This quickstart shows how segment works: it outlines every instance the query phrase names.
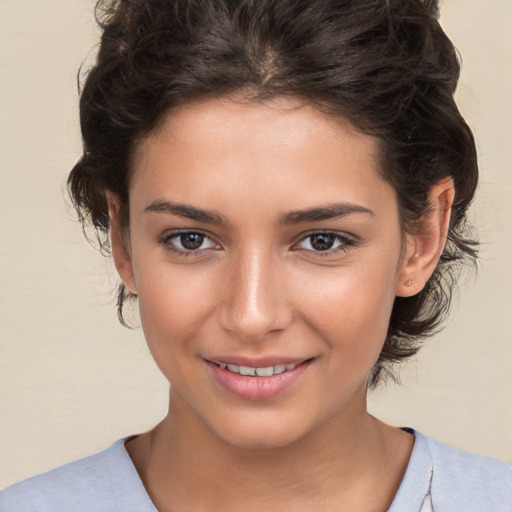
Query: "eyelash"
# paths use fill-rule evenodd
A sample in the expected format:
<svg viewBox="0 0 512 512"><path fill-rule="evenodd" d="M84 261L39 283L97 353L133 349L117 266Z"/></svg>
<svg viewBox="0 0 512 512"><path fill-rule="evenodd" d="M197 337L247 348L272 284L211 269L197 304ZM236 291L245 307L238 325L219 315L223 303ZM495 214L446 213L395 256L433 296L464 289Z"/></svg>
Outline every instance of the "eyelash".
<svg viewBox="0 0 512 512"><path fill-rule="evenodd" d="M295 244L295 246L313 237L322 235L326 236L330 236L334 238L333 243L339 242L339 246L321 251L316 251L309 249L303 249L299 248L294 250L312 253L317 257L329 257L341 252L345 253L358 246L358 240L351 236L345 233L341 233L333 231L314 231L302 235L299 241Z"/></svg>
<svg viewBox="0 0 512 512"><path fill-rule="evenodd" d="M358 241L354 238L344 233L329 231L315 231L302 235L298 242L294 244L294 247L301 243L306 241L312 237L321 235L333 237L333 243L339 242L339 246L321 251L317 251L310 249L297 248L292 250L299 251L304 251L308 253L312 253L317 257L329 257L341 251L346 252L358 245ZM213 247L208 247L204 249L190 250L185 250L177 248L172 241L184 235L199 235L203 237L202 244L205 240L209 240L214 245L218 245L212 240L210 236L203 232L196 230L182 230L178 231L174 231L165 235L159 243L167 250L175 254L179 257L192 257L201 255L205 251Z"/></svg>
<svg viewBox="0 0 512 512"><path fill-rule="evenodd" d="M161 245L165 247L165 249L175 254L180 257L193 257L202 254L206 250L210 249L210 247L205 249L191 250L186 250L180 249L175 246L172 241L174 239L178 239L183 235L191 234L203 236L204 240L208 240L214 245L219 245L214 242L210 236L203 232L196 230L180 230L178 231L174 231L163 236L162 240L160 242Z"/></svg>

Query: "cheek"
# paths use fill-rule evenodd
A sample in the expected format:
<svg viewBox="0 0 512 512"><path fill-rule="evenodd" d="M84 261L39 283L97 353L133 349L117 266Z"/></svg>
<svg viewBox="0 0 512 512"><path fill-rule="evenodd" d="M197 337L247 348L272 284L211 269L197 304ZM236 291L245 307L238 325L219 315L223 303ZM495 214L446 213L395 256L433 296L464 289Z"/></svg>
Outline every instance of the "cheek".
<svg viewBox="0 0 512 512"><path fill-rule="evenodd" d="M171 358L175 352L186 350L193 354L196 339L204 323L211 317L212 311L215 306L214 301L216 284L204 274L186 267L176 268L154 265L152 270L148 266L144 271L138 273L137 287L139 295L139 307L142 325L148 345L159 367Z"/></svg>
<svg viewBox="0 0 512 512"><path fill-rule="evenodd" d="M338 269L334 272L329 272L322 278L316 279L315 286L309 286L301 294L304 298L301 309L307 323L331 345L333 358L337 355L348 360L346 351L350 351L350 359L368 359L372 364L379 354L386 335L395 295L395 285L396 265L392 264L375 263L361 266Z"/></svg>

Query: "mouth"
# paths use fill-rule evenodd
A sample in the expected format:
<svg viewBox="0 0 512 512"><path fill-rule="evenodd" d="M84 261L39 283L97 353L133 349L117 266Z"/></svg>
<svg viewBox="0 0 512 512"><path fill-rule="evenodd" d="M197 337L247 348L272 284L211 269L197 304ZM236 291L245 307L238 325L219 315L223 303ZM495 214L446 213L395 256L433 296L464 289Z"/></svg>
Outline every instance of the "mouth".
<svg viewBox="0 0 512 512"><path fill-rule="evenodd" d="M239 398L251 400L266 400L280 395L299 382L307 371L314 358L307 359L269 360L257 362L224 358L216 361L206 360L216 382L226 391Z"/></svg>
<svg viewBox="0 0 512 512"><path fill-rule="evenodd" d="M244 366L240 365L224 363L213 363L221 368L243 376L260 377L270 377L295 369L301 362L288 364L278 364L269 366L261 367Z"/></svg>

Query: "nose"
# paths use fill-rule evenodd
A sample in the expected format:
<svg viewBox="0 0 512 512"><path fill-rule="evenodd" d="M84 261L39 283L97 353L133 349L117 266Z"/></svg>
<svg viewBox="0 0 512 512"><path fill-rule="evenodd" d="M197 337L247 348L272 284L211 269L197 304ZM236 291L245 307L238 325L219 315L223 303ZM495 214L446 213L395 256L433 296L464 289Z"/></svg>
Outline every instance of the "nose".
<svg viewBox="0 0 512 512"><path fill-rule="evenodd" d="M236 262L231 262L227 278L224 283L225 289L224 299L221 305L219 314L221 327L243 341L253 342L261 340L286 328L292 320L293 314L291 304L287 297L286 274L277 262L269 255L254 252L245 256L240 255Z"/></svg>

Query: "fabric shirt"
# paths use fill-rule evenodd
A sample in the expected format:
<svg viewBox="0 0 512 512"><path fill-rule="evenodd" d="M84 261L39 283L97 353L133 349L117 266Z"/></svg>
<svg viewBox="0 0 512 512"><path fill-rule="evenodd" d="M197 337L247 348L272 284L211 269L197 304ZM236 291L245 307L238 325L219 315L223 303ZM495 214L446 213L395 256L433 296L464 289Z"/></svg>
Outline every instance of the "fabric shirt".
<svg viewBox="0 0 512 512"><path fill-rule="evenodd" d="M512 512L512 466L503 462L458 451L410 429L405 429L415 435L415 443L406 472L398 491L388 512ZM126 439L121 439L104 451L18 483L0 492L0 512L158 512L147 493L125 448Z"/></svg>

